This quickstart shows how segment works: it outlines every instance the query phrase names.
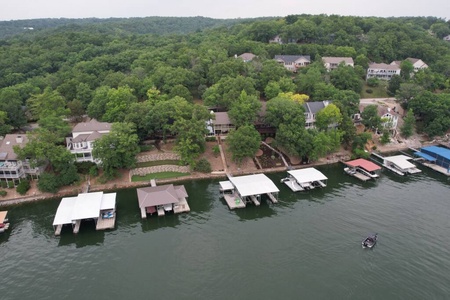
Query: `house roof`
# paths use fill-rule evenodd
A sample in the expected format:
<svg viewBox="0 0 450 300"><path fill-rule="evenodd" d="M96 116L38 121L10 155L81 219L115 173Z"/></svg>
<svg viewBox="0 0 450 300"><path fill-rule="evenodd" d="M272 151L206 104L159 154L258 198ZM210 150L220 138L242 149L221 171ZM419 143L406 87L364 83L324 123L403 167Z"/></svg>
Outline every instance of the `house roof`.
<svg viewBox="0 0 450 300"><path fill-rule="evenodd" d="M163 205L177 203L179 202L179 199L188 197L188 195L184 187L185 186L175 186L172 184L168 184L170 185L165 185L152 187L138 188L137 191L139 206L140 208L145 207Z"/></svg>
<svg viewBox="0 0 450 300"><path fill-rule="evenodd" d="M322 173L316 169L314 168L307 168L303 169L299 169L290 171L287 172L295 178L297 182L302 183L307 182L311 182L321 180L327 180L328 178Z"/></svg>
<svg viewBox="0 0 450 300"><path fill-rule="evenodd" d="M373 63L369 64L369 69L377 69L394 70L400 70L399 66L395 65L391 65L383 63Z"/></svg>
<svg viewBox="0 0 450 300"><path fill-rule="evenodd" d="M5 136L1 142L0 149L0 160L16 160L17 156L13 150L13 146L18 145L21 147L24 147L28 141L27 135L23 134L7 134Z"/></svg>
<svg viewBox="0 0 450 300"><path fill-rule="evenodd" d="M342 62L344 62L347 64L353 64L353 58L351 57L322 57L323 62L326 63L334 63L338 64Z"/></svg>
<svg viewBox="0 0 450 300"><path fill-rule="evenodd" d="M302 59L302 58L308 61L310 61L310 56L308 55L275 55L274 59L277 60L282 61L285 63L292 63L298 60L298 59Z"/></svg>
<svg viewBox="0 0 450 300"><path fill-rule="evenodd" d="M316 113L327 106L327 101L318 101L314 102L305 102L303 105L304 108L306 113L311 113L315 114Z"/></svg>
<svg viewBox="0 0 450 300"><path fill-rule="evenodd" d="M252 53L244 53L238 56L238 57L243 59L245 61L251 61L252 59L256 57L256 55Z"/></svg>
<svg viewBox="0 0 450 300"><path fill-rule="evenodd" d="M107 131L111 130L112 123L102 122L100 122L95 119L91 119L89 122L85 122L79 123L73 128L72 132L77 132L96 131Z"/></svg>
<svg viewBox="0 0 450 300"><path fill-rule="evenodd" d="M353 167L360 167L370 172L378 170L382 169L381 168L381 167L374 163L364 159L355 159L357 160L348 161L344 163L346 164Z"/></svg>
<svg viewBox="0 0 450 300"><path fill-rule="evenodd" d="M81 134L71 140L75 143L86 141L86 142L91 141L97 140L98 139L106 133L101 133L97 131L95 131L89 134Z"/></svg>
<svg viewBox="0 0 450 300"><path fill-rule="evenodd" d="M231 124L231 122L230 120L227 112L216 112L215 114L214 112L215 118L216 119L211 122L216 125L222 125Z"/></svg>
<svg viewBox="0 0 450 300"><path fill-rule="evenodd" d="M266 175L262 174L256 174L254 175L250 175L235 177L231 177L229 178L231 182L236 188L239 193L242 197L271 193L279 192L279 189L275 185Z"/></svg>

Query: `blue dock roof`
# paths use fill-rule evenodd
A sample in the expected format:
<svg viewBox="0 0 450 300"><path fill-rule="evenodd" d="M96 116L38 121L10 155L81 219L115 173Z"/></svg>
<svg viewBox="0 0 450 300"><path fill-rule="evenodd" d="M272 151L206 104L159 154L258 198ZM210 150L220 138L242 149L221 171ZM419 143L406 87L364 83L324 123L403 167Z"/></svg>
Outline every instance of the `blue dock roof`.
<svg viewBox="0 0 450 300"><path fill-rule="evenodd" d="M436 146L427 146L429 147L424 147L420 149L423 150L430 152L428 153L433 153L445 158L446 159L450 160L450 149L445 148Z"/></svg>
<svg viewBox="0 0 450 300"><path fill-rule="evenodd" d="M437 160L437 159L425 153L421 152L417 151L419 152L414 152L414 155L421 157L431 162L433 162Z"/></svg>

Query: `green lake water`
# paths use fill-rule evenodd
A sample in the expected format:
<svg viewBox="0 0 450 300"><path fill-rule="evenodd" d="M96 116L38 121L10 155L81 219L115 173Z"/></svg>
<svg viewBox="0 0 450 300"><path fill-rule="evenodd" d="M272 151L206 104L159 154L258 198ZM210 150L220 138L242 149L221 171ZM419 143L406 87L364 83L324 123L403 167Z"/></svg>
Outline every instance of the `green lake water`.
<svg viewBox="0 0 450 300"><path fill-rule="evenodd" d="M260 207L250 205L243 209L230 211L219 195L218 180L183 181L189 196L190 213L141 220L135 189L118 191L118 213L116 229L103 232L95 231L92 223L82 223L80 234L74 235L69 228L56 238L51 224L60 200L50 200L8 207L11 226L8 232L0 236L0 299L450 299L450 179L427 169L423 173L403 178L384 171L379 181L363 183L343 173L341 164L318 167L329 179L327 187L304 193L294 193L279 181L286 173L268 174L280 189L278 205L268 205L264 200ZM379 234L378 244L371 250L361 249L361 240L373 231Z"/></svg>

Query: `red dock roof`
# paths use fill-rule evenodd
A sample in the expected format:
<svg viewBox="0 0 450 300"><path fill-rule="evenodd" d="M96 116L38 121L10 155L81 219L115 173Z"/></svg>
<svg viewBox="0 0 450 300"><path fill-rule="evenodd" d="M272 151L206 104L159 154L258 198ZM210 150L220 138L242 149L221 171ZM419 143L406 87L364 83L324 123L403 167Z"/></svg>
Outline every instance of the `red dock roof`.
<svg viewBox="0 0 450 300"><path fill-rule="evenodd" d="M352 161L344 162L348 165L354 167L360 167L370 172L373 171L379 170L382 168L376 164L364 159L357 159Z"/></svg>

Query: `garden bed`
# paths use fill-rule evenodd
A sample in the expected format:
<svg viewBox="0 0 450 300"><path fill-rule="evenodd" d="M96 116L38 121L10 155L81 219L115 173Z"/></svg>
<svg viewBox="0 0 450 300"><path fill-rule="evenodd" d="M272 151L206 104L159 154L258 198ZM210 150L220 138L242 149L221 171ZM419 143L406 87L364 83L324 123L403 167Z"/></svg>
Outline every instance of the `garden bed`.
<svg viewBox="0 0 450 300"><path fill-rule="evenodd" d="M268 168L283 167L284 163L279 154L274 151L262 143L260 146L260 150L262 150L262 155L258 156L254 158L255 162L259 169L259 164L263 169ZM284 156L285 160L289 163L289 159L285 154ZM282 152L275 148L277 151L281 153Z"/></svg>

